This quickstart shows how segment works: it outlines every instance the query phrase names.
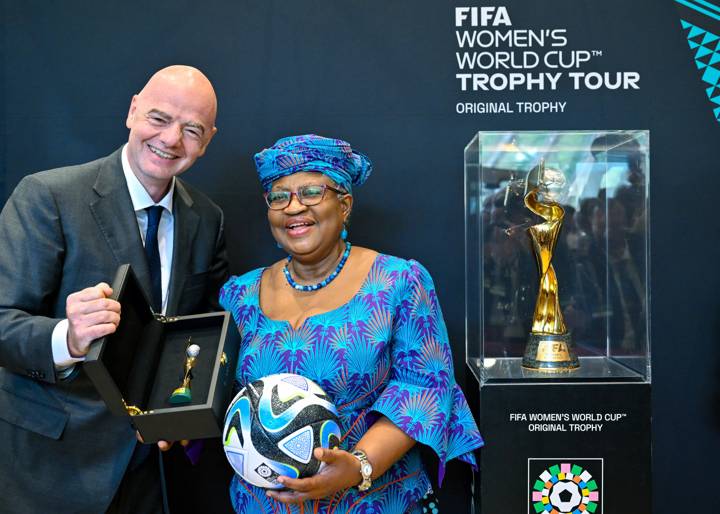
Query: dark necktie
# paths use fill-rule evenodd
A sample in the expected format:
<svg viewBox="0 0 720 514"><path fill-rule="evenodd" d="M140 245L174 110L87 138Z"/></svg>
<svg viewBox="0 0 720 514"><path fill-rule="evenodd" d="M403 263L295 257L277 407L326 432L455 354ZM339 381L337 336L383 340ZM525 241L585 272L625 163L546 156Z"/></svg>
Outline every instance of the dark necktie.
<svg viewBox="0 0 720 514"><path fill-rule="evenodd" d="M155 313L160 313L162 309L161 263L160 258L158 242L158 228L163 209L161 206L153 206L145 209L148 216L148 220L145 241L145 252L149 269L152 300L152 307Z"/></svg>
<svg viewBox="0 0 720 514"><path fill-rule="evenodd" d="M145 252L149 270L152 299L152 308L155 313L161 313L162 303L161 268L158 240L158 232L159 224L163 209L161 206L152 206L145 209L147 213L147 227L145 237ZM150 453L152 445L138 443L134 451L128 466L130 470L135 470L144 462Z"/></svg>

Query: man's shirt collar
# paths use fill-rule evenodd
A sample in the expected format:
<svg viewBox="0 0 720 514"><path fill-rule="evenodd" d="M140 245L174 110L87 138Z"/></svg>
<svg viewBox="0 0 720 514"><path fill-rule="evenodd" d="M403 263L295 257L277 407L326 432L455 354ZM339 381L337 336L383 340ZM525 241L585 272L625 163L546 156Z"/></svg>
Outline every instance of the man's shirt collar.
<svg viewBox="0 0 720 514"><path fill-rule="evenodd" d="M163 207L170 213L172 213L172 209L175 184L175 177L172 178L169 190L163 198L156 204L151 197L132 170L127 155L127 143L123 148L121 154L121 159L123 171L127 184L134 210L137 212L154 205L159 205Z"/></svg>

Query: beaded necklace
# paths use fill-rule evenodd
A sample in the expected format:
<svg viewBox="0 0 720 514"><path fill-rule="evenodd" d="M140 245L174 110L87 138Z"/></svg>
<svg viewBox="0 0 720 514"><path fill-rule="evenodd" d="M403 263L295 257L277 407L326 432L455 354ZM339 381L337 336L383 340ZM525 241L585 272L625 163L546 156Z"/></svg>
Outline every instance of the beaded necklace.
<svg viewBox="0 0 720 514"><path fill-rule="evenodd" d="M346 242L345 250L338 264L331 274L319 283L311 285L306 285L298 284L292 277L288 267L292 259L291 254L287 258L287 262L283 269L285 277L290 286L299 291L314 291L324 287L334 280L343 268L348 258L350 252L351 246L350 242Z"/></svg>

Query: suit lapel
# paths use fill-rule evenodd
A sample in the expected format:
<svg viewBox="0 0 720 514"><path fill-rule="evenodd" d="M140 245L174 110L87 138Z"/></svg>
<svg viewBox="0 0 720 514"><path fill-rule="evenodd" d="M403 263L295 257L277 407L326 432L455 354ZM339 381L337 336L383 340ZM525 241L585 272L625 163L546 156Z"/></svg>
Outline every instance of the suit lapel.
<svg viewBox="0 0 720 514"><path fill-rule="evenodd" d="M149 298L148 284L150 283L148 267L138 227L137 220L122 169L120 149L107 158L101 167L94 188L97 196L89 205L96 222L116 260L118 265L127 263L131 265L139 281Z"/></svg>
<svg viewBox="0 0 720 514"><path fill-rule="evenodd" d="M173 203L174 227L174 235L172 268L168 295L167 314L173 314L177 312L186 277L191 267L190 259L192 254L191 246L194 240L199 224L199 217L193 208L193 200L183 185L181 181L176 179L175 192Z"/></svg>

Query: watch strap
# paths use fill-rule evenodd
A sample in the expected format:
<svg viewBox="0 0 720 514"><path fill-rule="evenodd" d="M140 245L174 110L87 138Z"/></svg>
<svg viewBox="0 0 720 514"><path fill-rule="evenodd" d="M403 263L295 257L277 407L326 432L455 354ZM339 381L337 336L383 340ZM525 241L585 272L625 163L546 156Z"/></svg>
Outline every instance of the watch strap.
<svg viewBox="0 0 720 514"><path fill-rule="evenodd" d="M372 466L369 461L366 454L361 450L355 449L350 453L360 461L360 472L362 477L362 481L360 483L356 488L360 491L366 491L371 487L372 483L371 477L372 473Z"/></svg>

